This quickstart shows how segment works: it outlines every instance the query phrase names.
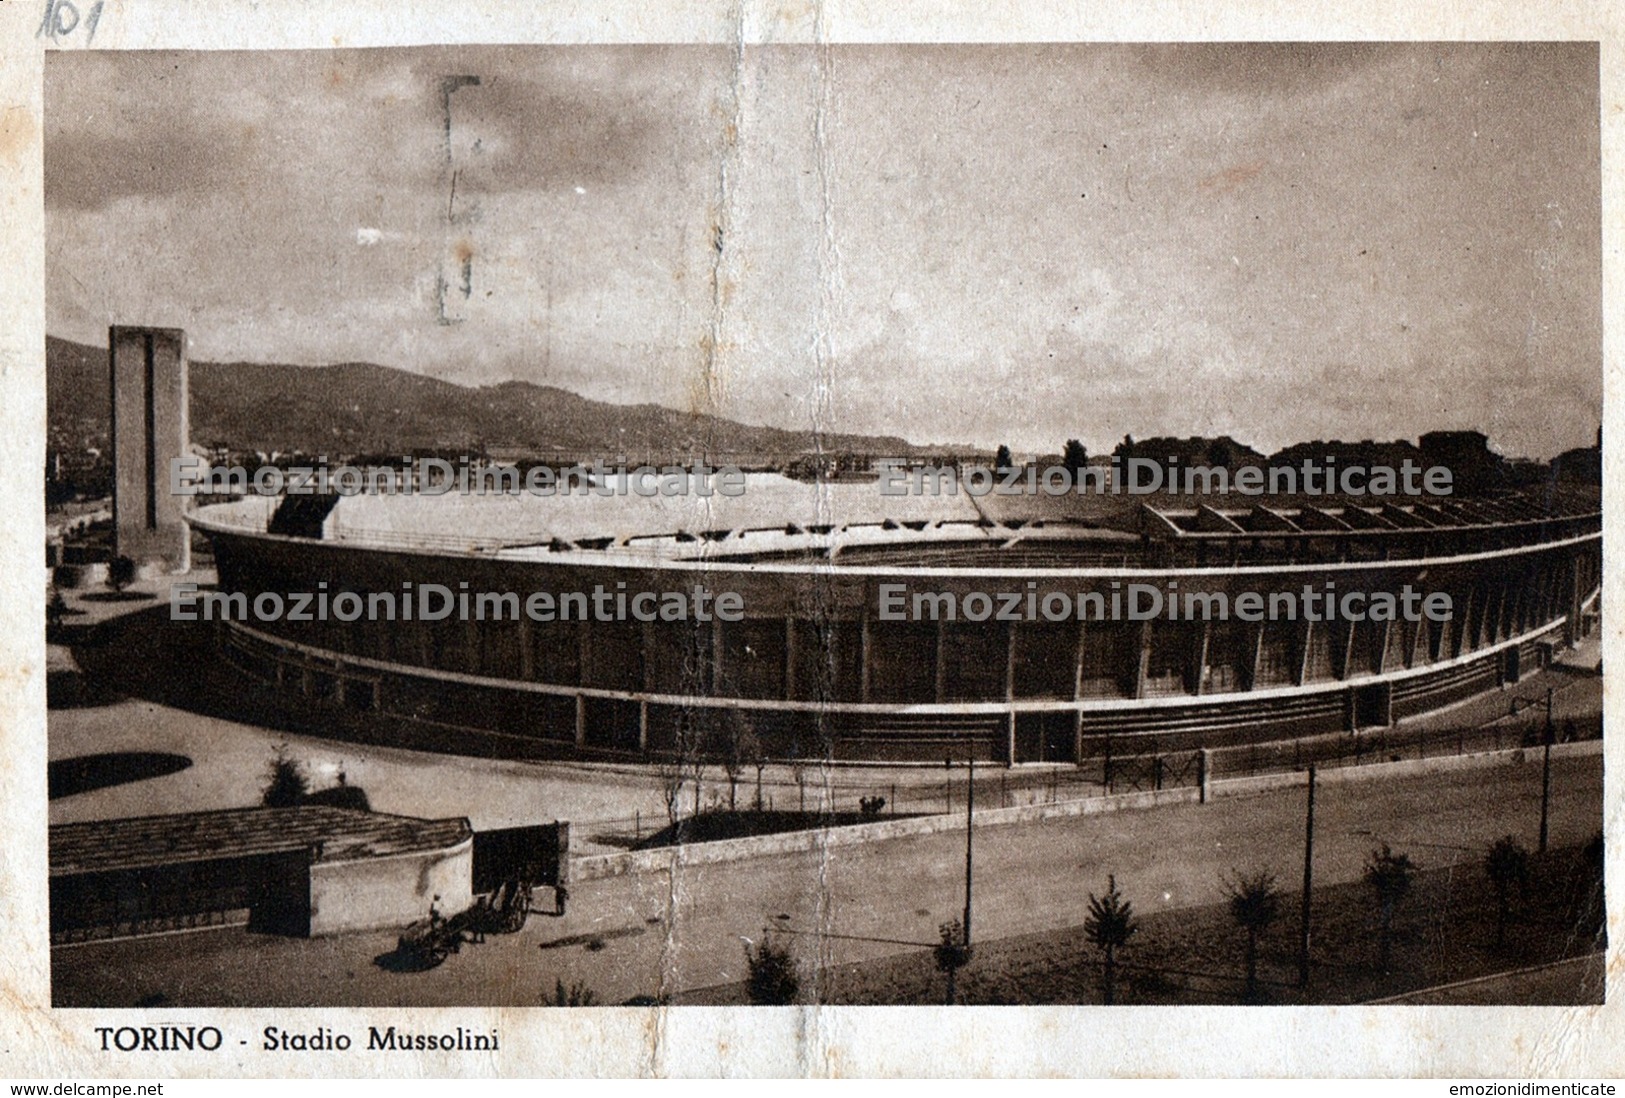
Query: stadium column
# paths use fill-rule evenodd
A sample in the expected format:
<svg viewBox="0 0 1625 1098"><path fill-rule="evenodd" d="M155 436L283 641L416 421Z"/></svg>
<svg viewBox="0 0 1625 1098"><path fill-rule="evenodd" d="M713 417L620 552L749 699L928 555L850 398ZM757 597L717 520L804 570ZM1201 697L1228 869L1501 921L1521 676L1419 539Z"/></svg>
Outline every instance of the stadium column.
<svg viewBox="0 0 1625 1098"><path fill-rule="evenodd" d="M1306 619L1301 622L1297 635L1299 648L1297 654L1297 670L1293 681L1294 685L1303 685L1307 680L1309 660L1311 651L1313 623Z"/></svg>
<svg viewBox="0 0 1625 1098"><path fill-rule="evenodd" d="M945 630L945 619L939 617L936 622L935 638L936 652L934 701L941 703L947 699L946 662L944 658L945 648L944 634Z"/></svg>
<svg viewBox="0 0 1625 1098"><path fill-rule="evenodd" d="M712 696L720 696L724 690L725 670L722 665L725 658L725 638L723 632L721 619L713 614L711 624L710 692Z"/></svg>
<svg viewBox="0 0 1625 1098"><path fill-rule="evenodd" d="M1578 643L1580 636L1579 627L1583 595L1578 553L1571 553L1567 559L1566 572L1568 591L1567 619L1564 630L1564 639L1567 646L1571 647Z"/></svg>
<svg viewBox="0 0 1625 1098"><path fill-rule="evenodd" d="M465 664L464 669L467 674L477 676L482 673L482 652L484 639L478 623L474 619L472 615L464 620L465 646Z"/></svg>
<svg viewBox="0 0 1625 1098"><path fill-rule="evenodd" d="M870 700L871 686L871 647L870 624L867 603L863 609L860 621L860 701L865 703Z"/></svg>
<svg viewBox="0 0 1625 1098"><path fill-rule="evenodd" d="M1083 696L1084 663L1085 655L1085 621L1080 614L1075 642L1075 655L1073 700L1076 704ZM1073 712L1074 734L1073 759L1075 763L1081 763L1083 756L1083 711L1081 705L1075 705Z"/></svg>
<svg viewBox="0 0 1625 1098"><path fill-rule="evenodd" d="M1152 638L1152 624L1150 619L1142 622L1139 641L1138 658L1133 696L1136 700L1144 698L1146 681L1148 676Z"/></svg>
<svg viewBox="0 0 1625 1098"><path fill-rule="evenodd" d="M787 701L797 699L797 677L798 661L796 621L793 613L785 617L785 664L784 697Z"/></svg>
<svg viewBox="0 0 1625 1098"><path fill-rule="evenodd" d="M1013 702L1015 695L1014 689L1017 659L1016 634L1017 624L1012 622L1006 632L1006 658L1004 682L1004 700L1008 703Z"/></svg>
<svg viewBox="0 0 1625 1098"><path fill-rule="evenodd" d="M1251 634L1252 650L1250 663L1247 675L1246 690L1250 691L1255 690L1262 656L1264 636L1264 622L1258 622L1252 626Z"/></svg>
<svg viewBox="0 0 1625 1098"><path fill-rule="evenodd" d="M586 698L584 694L578 693L575 697L575 718L574 739L576 748L583 748L586 743Z"/></svg>
<svg viewBox="0 0 1625 1098"><path fill-rule="evenodd" d="M1211 629L1211 622L1204 617L1200 636L1196 648L1192 678L1192 686L1191 693L1196 696L1202 696L1204 689L1204 674L1208 659Z"/></svg>
<svg viewBox="0 0 1625 1098"><path fill-rule="evenodd" d="M1381 646L1377 657L1376 674L1383 674L1387 669L1387 657L1391 631L1394 623L1391 619L1385 619L1382 623Z"/></svg>
<svg viewBox="0 0 1625 1098"><path fill-rule="evenodd" d="M1016 752L1016 716L1014 706L1017 657L1017 640L1016 635L1019 623L1011 622L1007 631L1007 638L1004 695L1008 707L1005 716L1006 756L1009 766L1014 764Z"/></svg>

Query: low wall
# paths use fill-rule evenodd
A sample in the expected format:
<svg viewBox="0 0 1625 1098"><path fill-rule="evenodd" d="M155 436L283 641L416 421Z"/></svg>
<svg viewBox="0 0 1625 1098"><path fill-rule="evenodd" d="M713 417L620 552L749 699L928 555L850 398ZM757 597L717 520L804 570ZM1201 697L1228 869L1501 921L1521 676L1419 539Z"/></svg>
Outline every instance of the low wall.
<svg viewBox="0 0 1625 1098"><path fill-rule="evenodd" d="M1316 769L1317 784L1339 784L1367 780L1412 777L1479 769L1497 766L1514 766L1540 762L1542 749L1538 747L1504 749L1506 750ZM1209 797L1246 796L1307 784L1307 771L1290 771L1279 773L1221 780L1211 783ZM1554 758L1601 755L1604 741L1597 739L1552 745L1551 752Z"/></svg>
<svg viewBox="0 0 1625 1098"><path fill-rule="evenodd" d="M432 900L438 895L437 910L450 917L472 905L473 837L457 845L440 850L313 864L310 869L310 932L311 937L343 932L401 927L428 916Z"/></svg>
<svg viewBox="0 0 1625 1098"><path fill-rule="evenodd" d="M698 865L817 850L962 829L966 822L963 813L902 818L872 823L619 853L578 856L570 860L570 876L574 883L673 868L678 865ZM1199 802L1202 791L1193 785L1159 791L1101 796L1068 801L976 811L973 826L995 826ZM1476 754L1366 764L1317 770L1317 783L1341 783L1400 778L1539 762L1540 748L1517 748ZM1255 795L1307 784L1305 770L1210 782L1207 798ZM1602 740L1553 745L1553 758L1602 754Z"/></svg>

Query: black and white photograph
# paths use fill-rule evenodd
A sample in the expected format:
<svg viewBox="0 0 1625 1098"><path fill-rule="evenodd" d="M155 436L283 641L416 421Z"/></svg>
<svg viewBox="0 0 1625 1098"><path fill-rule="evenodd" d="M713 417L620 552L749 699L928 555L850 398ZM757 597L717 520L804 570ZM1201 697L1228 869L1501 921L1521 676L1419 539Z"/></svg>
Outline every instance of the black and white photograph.
<svg viewBox="0 0 1625 1098"><path fill-rule="evenodd" d="M426 1054L457 1075L560 1016L632 1027L715 1008L953 1008L873 1016L889 1039L986 1007L1069 1009L1051 1024L1111 1030L1151 1006L1244 1029L1284 1017L1445 1017L1422 1007L1605 1009L1607 965L1603 566L1605 43L1594 40L1094 41L545 41L282 48L109 48L114 6L51 2L42 6L43 573L17 566L43 597L43 738L31 874L50 1014L92 1053L190 1056L213 1043L271 1062L387 1065ZM1278 1051L1273 1074L1316 1073L1309 1047ZM1430 1074L1419 1050L1386 1070Z"/></svg>

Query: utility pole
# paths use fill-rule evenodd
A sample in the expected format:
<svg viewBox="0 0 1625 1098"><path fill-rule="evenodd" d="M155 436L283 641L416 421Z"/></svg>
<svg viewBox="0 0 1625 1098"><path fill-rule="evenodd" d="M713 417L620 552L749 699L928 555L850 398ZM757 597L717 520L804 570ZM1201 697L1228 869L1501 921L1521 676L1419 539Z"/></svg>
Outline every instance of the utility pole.
<svg viewBox="0 0 1625 1098"><path fill-rule="evenodd" d="M1312 764L1308 769L1303 879L1300 918L1300 925L1298 987L1307 987L1309 979L1311 928L1312 864L1313 855L1314 811L1316 784L1316 769Z"/></svg>
<svg viewBox="0 0 1625 1098"><path fill-rule="evenodd" d="M1543 737L1543 765L1538 851L1544 854L1548 848L1551 759L1551 748L1554 736L1554 727L1552 709L1553 689L1548 687L1546 701L1546 719Z"/></svg>
<svg viewBox="0 0 1625 1098"><path fill-rule="evenodd" d="M974 800L974 754L969 759L969 776L967 786L966 811L965 889L965 898L963 924L963 944L968 955L971 944L972 891L973 812Z"/></svg>

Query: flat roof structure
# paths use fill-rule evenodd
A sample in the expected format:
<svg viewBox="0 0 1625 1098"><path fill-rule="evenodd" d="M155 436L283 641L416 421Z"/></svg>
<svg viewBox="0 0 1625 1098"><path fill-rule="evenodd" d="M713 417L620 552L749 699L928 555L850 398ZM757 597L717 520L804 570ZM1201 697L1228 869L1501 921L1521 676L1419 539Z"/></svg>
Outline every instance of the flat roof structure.
<svg viewBox="0 0 1625 1098"><path fill-rule="evenodd" d="M260 807L90 821L51 826L49 833L50 876L55 877L87 873L141 869L175 864L309 850L314 865L447 849L471 838L473 831L467 818L428 820L323 806L300 806L287 808Z"/></svg>

